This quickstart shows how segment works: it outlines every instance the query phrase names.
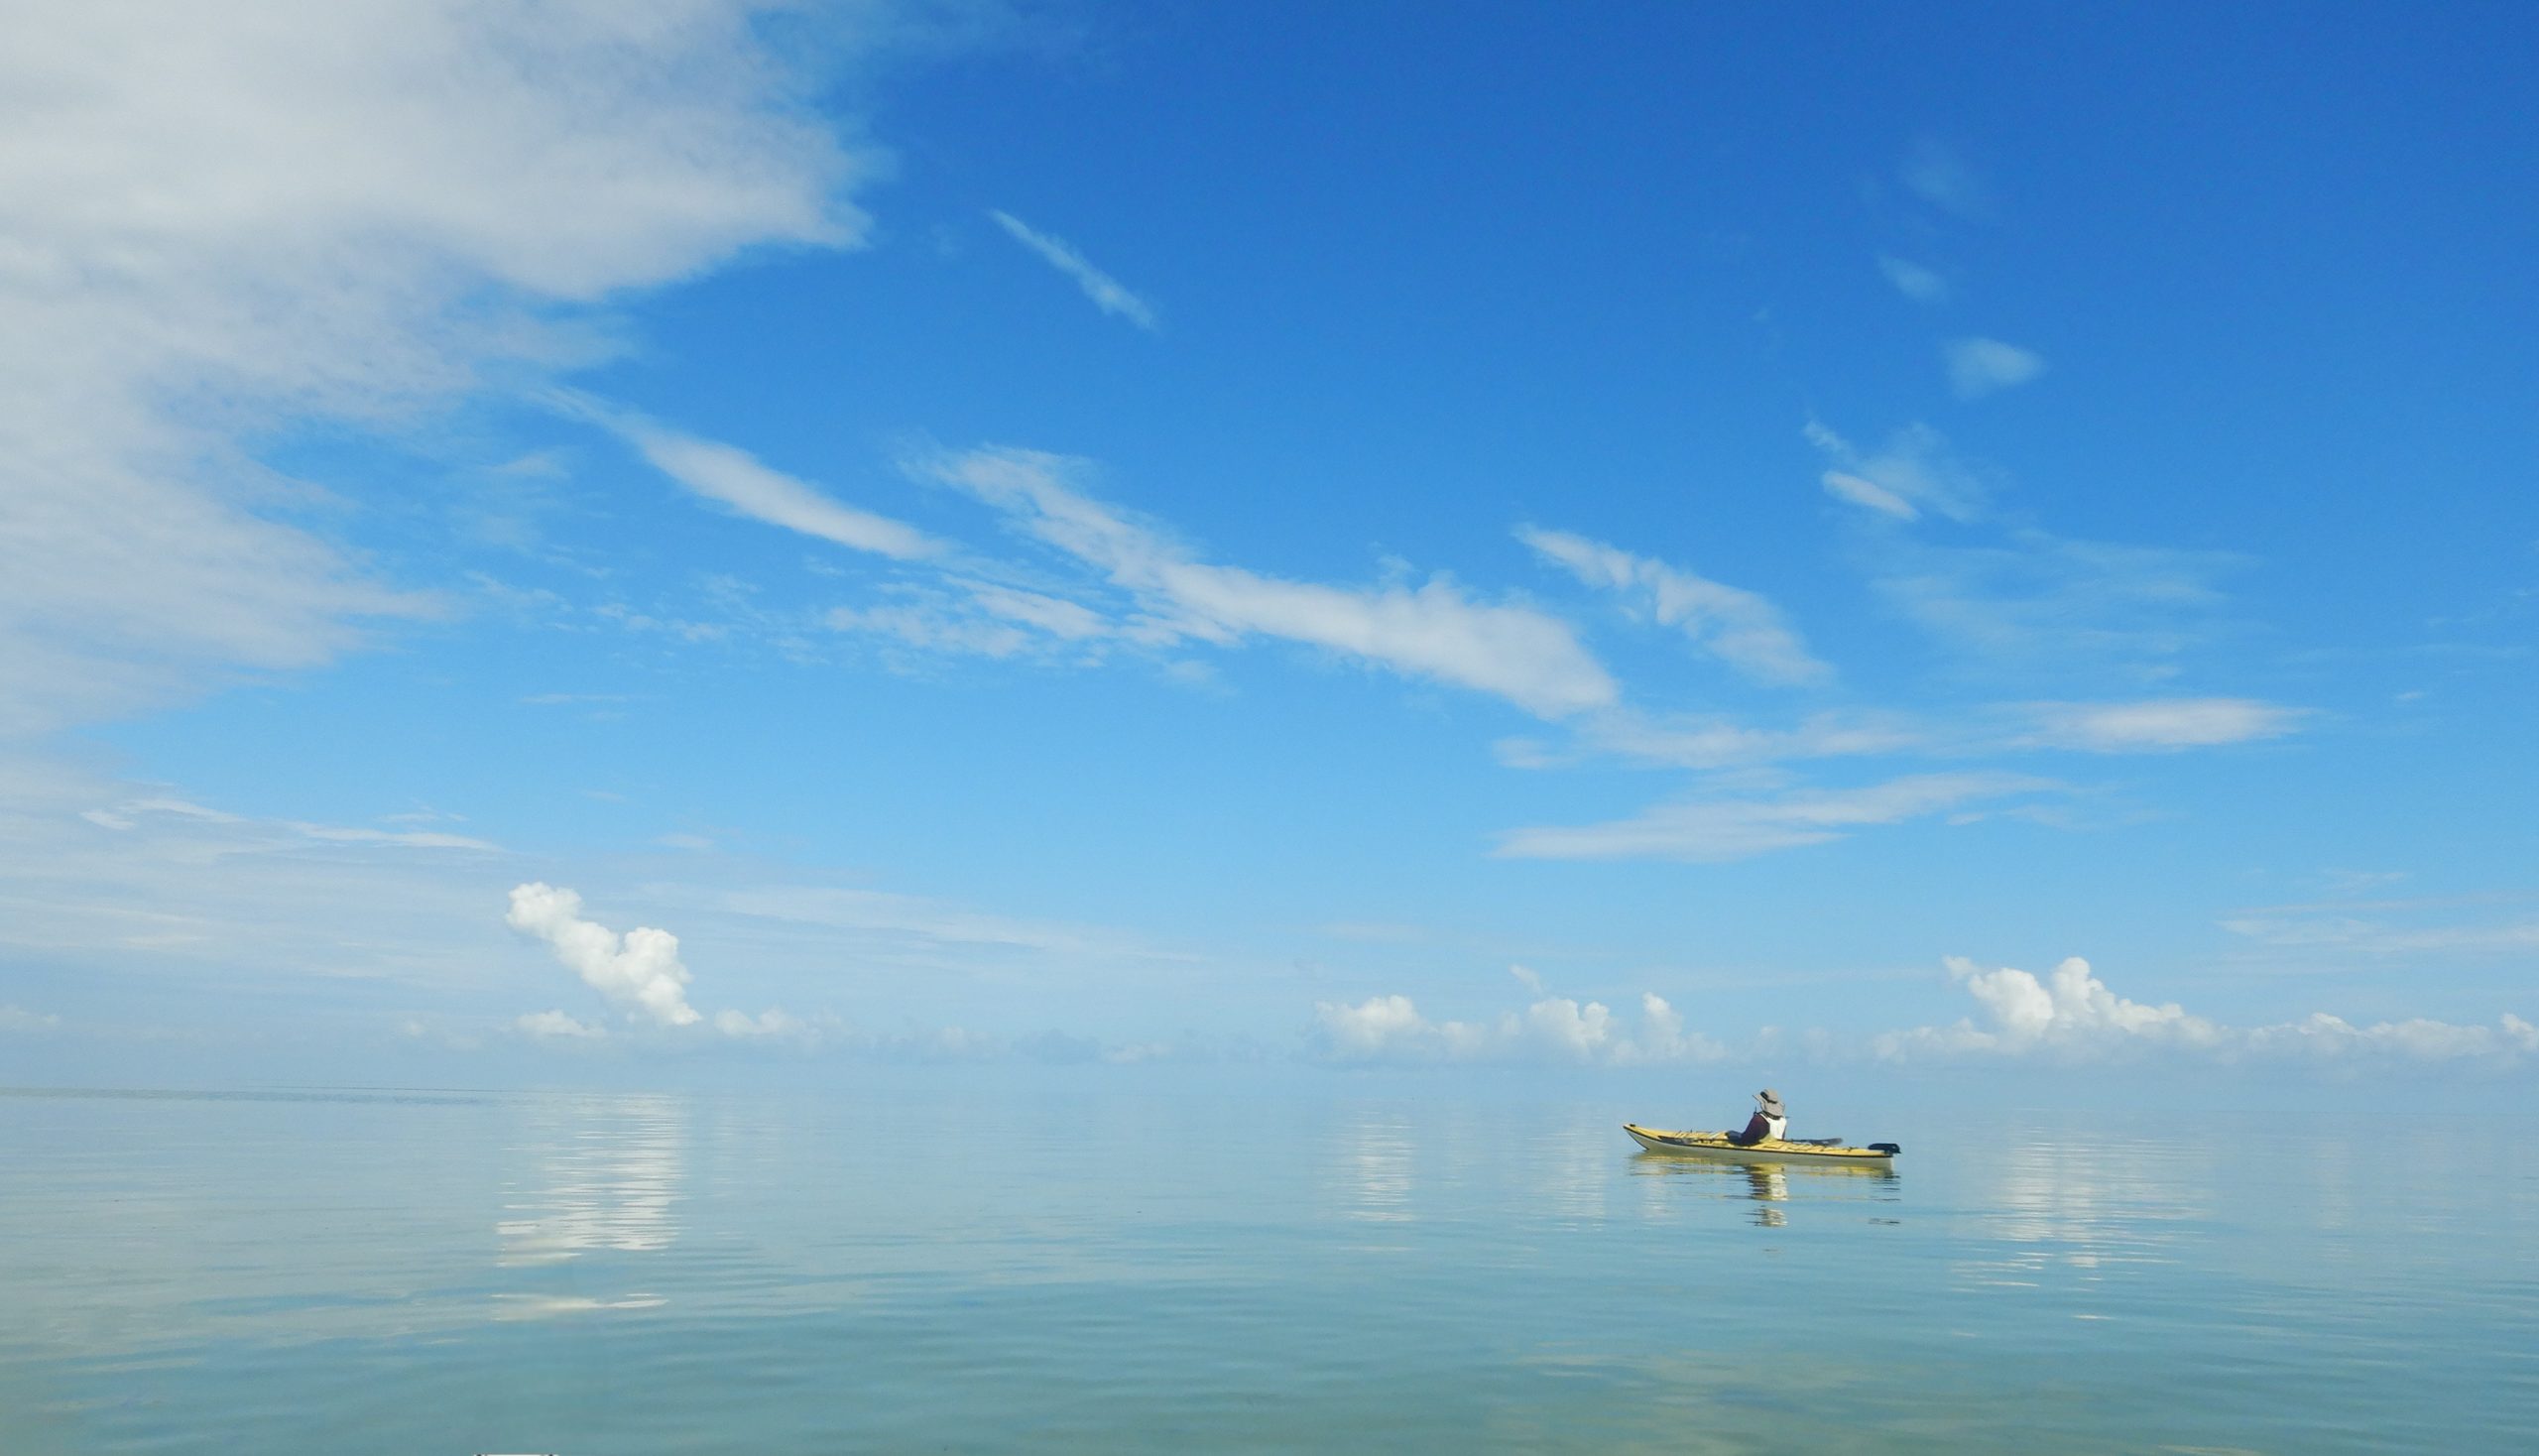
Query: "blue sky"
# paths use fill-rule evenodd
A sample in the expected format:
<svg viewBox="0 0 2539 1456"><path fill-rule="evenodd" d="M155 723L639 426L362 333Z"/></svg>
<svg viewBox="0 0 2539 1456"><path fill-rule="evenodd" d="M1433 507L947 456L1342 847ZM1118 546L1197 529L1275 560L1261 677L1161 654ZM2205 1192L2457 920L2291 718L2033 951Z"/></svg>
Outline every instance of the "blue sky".
<svg viewBox="0 0 2539 1456"><path fill-rule="evenodd" d="M2120 7L761 7L668 0L497 15L468 6L265 4L168 22L85 5L37 6L0 81L0 1062L32 1075L621 1077L702 1059L1203 1062L1422 1066L1985 1069L2047 1080L2096 1063L2519 1077L2539 1056L2531 648L2539 613L2535 125L2514 98L2535 23L2518 7L2246 7L2191 17Z"/></svg>

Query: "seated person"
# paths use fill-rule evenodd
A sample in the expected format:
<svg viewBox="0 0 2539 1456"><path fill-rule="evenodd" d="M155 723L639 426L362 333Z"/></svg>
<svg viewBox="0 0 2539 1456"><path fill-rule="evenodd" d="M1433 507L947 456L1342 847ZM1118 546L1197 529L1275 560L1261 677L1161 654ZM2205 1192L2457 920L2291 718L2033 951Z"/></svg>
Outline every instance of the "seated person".
<svg viewBox="0 0 2539 1456"><path fill-rule="evenodd" d="M1776 1091L1765 1089L1755 1095L1757 1107L1744 1131L1727 1135L1729 1143L1741 1147L1750 1147L1766 1139L1777 1140L1784 1138L1787 1123L1785 1111Z"/></svg>

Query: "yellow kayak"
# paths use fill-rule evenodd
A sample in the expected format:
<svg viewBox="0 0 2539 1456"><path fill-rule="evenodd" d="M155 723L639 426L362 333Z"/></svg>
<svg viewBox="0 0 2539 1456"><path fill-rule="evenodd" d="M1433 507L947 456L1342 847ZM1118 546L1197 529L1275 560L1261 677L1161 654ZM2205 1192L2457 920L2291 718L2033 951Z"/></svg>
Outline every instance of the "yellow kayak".
<svg viewBox="0 0 2539 1456"><path fill-rule="evenodd" d="M1888 1167L1901 1149L1895 1144L1881 1143L1860 1148L1826 1143L1765 1139L1752 1145L1738 1146L1725 1132L1656 1130L1627 1123L1624 1131L1649 1152L1681 1154L1746 1163L1805 1163Z"/></svg>

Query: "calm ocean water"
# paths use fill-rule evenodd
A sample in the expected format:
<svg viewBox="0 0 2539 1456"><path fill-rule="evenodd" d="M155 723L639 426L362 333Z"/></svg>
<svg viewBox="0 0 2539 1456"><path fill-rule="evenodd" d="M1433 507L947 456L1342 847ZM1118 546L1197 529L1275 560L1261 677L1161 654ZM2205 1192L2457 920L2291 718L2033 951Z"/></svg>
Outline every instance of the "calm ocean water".
<svg viewBox="0 0 2539 1456"><path fill-rule="evenodd" d="M2441 1150L2407 1147L2322 1119L2252 1118L2183 1143L2152 1121L2026 1117L1991 1145L1908 1120L1824 1131L1904 1143L1896 1174L1727 1167L1637 1153L1617 1125L1642 1108L1392 1099L1338 1077L1327 1094L1267 1097L1111 1091L839 1093L824 1097L397 1094L0 1095L0 1449L9 1452L666 1452L1294 1450L2141 1452L2531 1451L2539 1402L2539 1128L2498 1122Z"/></svg>

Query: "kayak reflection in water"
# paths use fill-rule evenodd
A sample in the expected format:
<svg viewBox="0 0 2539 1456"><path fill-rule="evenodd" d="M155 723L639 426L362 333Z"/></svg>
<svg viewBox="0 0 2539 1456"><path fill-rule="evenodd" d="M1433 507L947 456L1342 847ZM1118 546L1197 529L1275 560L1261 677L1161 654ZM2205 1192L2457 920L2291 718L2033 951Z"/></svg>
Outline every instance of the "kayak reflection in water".
<svg viewBox="0 0 2539 1456"><path fill-rule="evenodd" d="M1767 1088L1755 1094L1756 1108L1743 1132L1728 1134L1728 1142L1740 1147L1751 1147L1766 1139L1779 1140L1785 1137L1787 1123L1786 1112L1776 1091Z"/></svg>

